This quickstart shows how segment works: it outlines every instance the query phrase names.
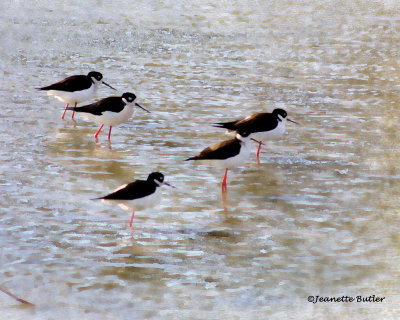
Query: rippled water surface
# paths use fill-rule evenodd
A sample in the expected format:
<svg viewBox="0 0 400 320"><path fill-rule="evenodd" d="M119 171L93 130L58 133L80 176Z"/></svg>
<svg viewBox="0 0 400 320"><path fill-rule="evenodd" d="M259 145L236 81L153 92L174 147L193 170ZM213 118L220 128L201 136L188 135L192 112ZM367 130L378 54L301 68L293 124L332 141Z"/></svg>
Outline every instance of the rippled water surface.
<svg viewBox="0 0 400 320"><path fill-rule="evenodd" d="M200 1L1 1L0 6L0 104L0 187L0 286L35 304L34 308L23 305L0 292L0 319L393 319L399 318L399 241L400 169L399 80L400 8L396 1ZM97 127L78 118L76 123L60 120L64 104L34 89L52 83L70 75L83 73L97 69L118 92L133 91L150 114L137 110L132 120L113 129L111 145L107 141L107 130L100 134L98 144L92 139ZM223 203L219 184L224 173L216 168L183 162L209 145L230 137L210 124L255 113L283 107L300 126L289 123L287 132L281 140L268 142L262 150L260 166L255 161L256 144L248 165L229 172L227 201ZM108 193L121 184L146 177L152 171L161 171L176 189L166 188L160 206L136 213L133 235L128 226L130 212L88 199ZM307 296L374 296L386 297L382 303L308 303ZM97 99L116 94L104 85L98 90Z"/></svg>

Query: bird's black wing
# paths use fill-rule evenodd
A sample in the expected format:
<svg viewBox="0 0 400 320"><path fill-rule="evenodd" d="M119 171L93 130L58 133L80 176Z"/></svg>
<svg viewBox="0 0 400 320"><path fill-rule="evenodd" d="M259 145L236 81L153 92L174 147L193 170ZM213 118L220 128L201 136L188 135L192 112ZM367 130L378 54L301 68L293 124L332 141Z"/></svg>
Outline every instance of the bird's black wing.
<svg viewBox="0 0 400 320"><path fill-rule="evenodd" d="M103 99L94 103L85 106L70 108L75 111L80 112L89 113L95 115L102 115L104 111L117 112L121 112L126 104L122 101L121 97L110 97Z"/></svg>
<svg viewBox="0 0 400 320"><path fill-rule="evenodd" d="M150 194L154 193L156 188L156 184L148 181L142 180L137 180L116 191L103 197L97 198L95 199L114 200L132 200L142 198Z"/></svg>
<svg viewBox="0 0 400 320"><path fill-rule="evenodd" d="M186 161L191 160L210 160L219 159L221 160L236 156L240 153L241 144L238 139L234 138L234 139L224 141L207 148L200 152L201 153L197 156L186 159Z"/></svg>
<svg viewBox="0 0 400 320"><path fill-rule="evenodd" d="M249 117L241 119L236 121L223 123L216 123L216 127L226 128L226 129L236 131L243 130L247 131L251 133L259 132L268 131L275 129L278 124L278 121L276 117L270 113L258 113Z"/></svg>
<svg viewBox="0 0 400 320"><path fill-rule="evenodd" d="M51 85L44 87L38 89L41 90L53 90L71 92L84 90L89 88L92 84L92 80L88 76L82 75L75 75L66 78L58 82Z"/></svg>

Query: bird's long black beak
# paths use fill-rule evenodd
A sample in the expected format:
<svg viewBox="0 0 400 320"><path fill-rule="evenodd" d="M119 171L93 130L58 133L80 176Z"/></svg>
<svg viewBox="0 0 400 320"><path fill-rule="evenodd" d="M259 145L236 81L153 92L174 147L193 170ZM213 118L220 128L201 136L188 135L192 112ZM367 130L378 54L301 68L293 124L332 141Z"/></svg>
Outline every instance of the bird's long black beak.
<svg viewBox="0 0 400 320"><path fill-rule="evenodd" d="M287 117L287 121L289 121L298 125L299 125L299 123L288 118Z"/></svg>
<svg viewBox="0 0 400 320"><path fill-rule="evenodd" d="M250 140L254 141L262 145L266 145L261 141L259 141L253 138L250 138Z"/></svg>
<svg viewBox="0 0 400 320"><path fill-rule="evenodd" d="M114 88L110 85L103 81L102 82L103 84L114 90L117 90Z"/></svg>
<svg viewBox="0 0 400 320"><path fill-rule="evenodd" d="M140 108L149 113L151 112L149 111L137 103L135 103L136 106Z"/></svg>
<svg viewBox="0 0 400 320"><path fill-rule="evenodd" d="M170 187L174 188L176 187L166 182L164 182L164 184Z"/></svg>

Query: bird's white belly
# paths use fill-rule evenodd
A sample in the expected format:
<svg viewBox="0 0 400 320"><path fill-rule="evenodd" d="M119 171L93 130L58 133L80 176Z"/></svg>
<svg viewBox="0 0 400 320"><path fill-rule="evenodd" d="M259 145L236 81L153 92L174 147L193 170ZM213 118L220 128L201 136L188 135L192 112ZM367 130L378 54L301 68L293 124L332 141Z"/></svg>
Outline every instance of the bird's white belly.
<svg viewBox="0 0 400 320"><path fill-rule="evenodd" d="M274 129L269 131L261 132L256 132L251 134L251 137L257 140L263 141L266 140L273 139L277 139L281 137L285 133L286 129L286 124L284 119L282 122L280 122L278 126Z"/></svg>
<svg viewBox="0 0 400 320"><path fill-rule="evenodd" d="M89 113L81 112L76 113L83 118L82 119L86 120L85 121L99 122L98 120L99 116L96 116Z"/></svg>
<svg viewBox="0 0 400 320"><path fill-rule="evenodd" d="M162 196L162 192L161 188L157 188L155 192L151 195L146 197L133 200L107 200L103 199L102 201L105 203L109 203L116 204L120 207L125 210L138 211L153 207L160 203Z"/></svg>
<svg viewBox="0 0 400 320"><path fill-rule="evenodd" d="M102 124L110 126L115 126L125 122L129 120L133 113L133 107L129 106L125 106L125 108L120 112L116 112L106 111L100 116L93 115L86 113L80 113L84 119L85 118L87 119L85 120L90 120L94 121L99 124Z"/></svg>
<svg viewBox="0 0 400 320"><path fill-rule="evenodd" d="M55 96L58 100L71 104L75 103L79 103L90 99L95 95L97 87L93 84L90 88L83 90L71 92L64 91L50 90L48 90L46 94Z"/></svg>

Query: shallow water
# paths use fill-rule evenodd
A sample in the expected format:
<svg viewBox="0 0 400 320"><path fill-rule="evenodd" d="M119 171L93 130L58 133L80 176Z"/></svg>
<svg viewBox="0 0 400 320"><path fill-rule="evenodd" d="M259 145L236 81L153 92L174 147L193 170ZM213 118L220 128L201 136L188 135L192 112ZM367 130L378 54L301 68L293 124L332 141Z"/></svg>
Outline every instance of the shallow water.
<svg viewBox="0 0 400 320"><path fill-rule="evenodd" d="M0 128L1 191L0 200L1 286L36 305L31 309L0 293L3 319L345 319L395 319L399 312L399 208L400 181L398 141L399 67L398 43L400 39L399 4L389 1L314 1L288 2L222 1L218 3L203 1L194 2L156 1L102 1L4 2L0 4L1 99ZM95 70L102 72L107 82L122 92L133 91L150 114L137 110L132 120L113 129L112 144L107 143L107 130L100 134L98 144L92 139L97 126L81 121L60 120L64 104L34 89L73 75ZM268 142L261 152L261 165L256 165L255 150L247 166L229 173L227 202L223 205L219 185L223 172L213 167L192 165L182 160L229 136L210 125L214 122L234 119L256 112L270 111L278 107L284 108L300 126L289 123L287 133L281 140ZM176 189L166 188L160 206L136 213L133 236L128 226L130 213L89 199L105 194L124 183L145 177L152 171L161 171ZM384 303L308 303L310 294L328 297L370 295L385 297ZM98 99L115 93L105 86L98 89Z"/></svg>

